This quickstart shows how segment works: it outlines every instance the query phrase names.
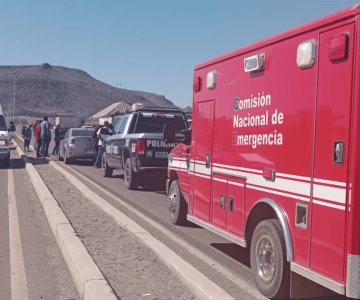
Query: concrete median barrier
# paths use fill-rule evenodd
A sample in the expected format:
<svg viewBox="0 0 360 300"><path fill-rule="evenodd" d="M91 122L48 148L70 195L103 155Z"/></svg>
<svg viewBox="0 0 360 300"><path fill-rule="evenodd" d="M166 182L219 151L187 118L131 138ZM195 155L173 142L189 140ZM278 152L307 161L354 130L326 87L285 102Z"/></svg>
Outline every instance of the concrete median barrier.
<svg viewBox="0 0 360 300"><path fill-rule="evenodd" d="M76 235L75 231L62 211L62 210L37 171L24 154L20 147L15 147L18 153L25 163L25 168L35 189L44 211L52 231L77 288L81 300L91 300L95 299L114 300L119 298L114 293L111 287L80 240Z"/></svg>

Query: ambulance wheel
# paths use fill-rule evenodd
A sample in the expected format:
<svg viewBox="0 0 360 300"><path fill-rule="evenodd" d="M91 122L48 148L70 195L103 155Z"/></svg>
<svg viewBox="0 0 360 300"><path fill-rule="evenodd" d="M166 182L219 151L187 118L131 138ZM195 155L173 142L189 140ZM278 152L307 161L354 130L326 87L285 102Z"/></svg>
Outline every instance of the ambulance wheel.
<svg viewBox="0 0 360 300"><path fill-rule="evenodd" d="M173 224L180 225L185 224L186 220L187 212L187 204L180 190L179 184L179 180L173 180L171 184L169 189L168 196L168 205L170 213L170 220Z"/></svg>
<svg viewBox="0 0 360 300"><path fill-rule="evenodd" d="M113 173L113 169L111 168L110 167L107 161L106 152L104 152L102 156L102 169L103 173L102 171L104 177L111 177Z"/></svg>
<svg viewBox="0 0 360 300"><path fill-rule="evenodd" d="M271 299L285 298L289 296L289 285L290 269L289 264L286 259L286 254L285 243L279 220L275 219L261 221L256 227L251 242L250 256L251 266L255 282L258 288L263 295Z"/></svg>
<svg viewBox="0 0 360 300"><path fill-rule="evenodd" d="M136 189L138 185L138 174L135 174L137 173L133 171L130 158L127 158L125 164L124 176L125 182L127 189L132 190Z"/></svg>

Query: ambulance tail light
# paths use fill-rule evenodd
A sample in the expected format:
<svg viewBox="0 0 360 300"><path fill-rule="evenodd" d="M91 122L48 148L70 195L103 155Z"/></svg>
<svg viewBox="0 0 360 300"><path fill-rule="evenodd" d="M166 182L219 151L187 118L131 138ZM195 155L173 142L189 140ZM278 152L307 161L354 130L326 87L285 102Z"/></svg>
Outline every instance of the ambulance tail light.
<svg viewBox="0 0 360 300"><path fill-rule="evenodd" d="M135 153L138 155L145 154L145 150L146 140L144 139L138 139L136 145L135 149Z"/></svg>

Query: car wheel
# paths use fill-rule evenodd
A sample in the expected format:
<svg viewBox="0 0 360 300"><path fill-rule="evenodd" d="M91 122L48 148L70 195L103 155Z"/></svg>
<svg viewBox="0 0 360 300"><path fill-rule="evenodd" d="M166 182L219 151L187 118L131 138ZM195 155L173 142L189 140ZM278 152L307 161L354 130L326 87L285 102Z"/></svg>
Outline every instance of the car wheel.
<svg viewBox="0 0 360 300"><path fill-rule="evenodd" d="M113 173L113 168L110 168L110 167L107 161L106 152L104 152L102 156L102 161L101 166L102 164L102 169L103 173L102 171L104 177L111 177Z"/></svg>
<svg viewBox="0 0 360 300"><path fill-rule="evenodd" d="M63 161L64 159L61 155L61 151L59 148L59 152L58 157L59 161Z"/></svg>
<svg viewBox="0 0 360 300"><path fill-rule="evenodd" d="M168 205L170 213L170 220L173 224L180 225L185 224L186 220L188 206L180 190L179 184L179 180L174 180L171 184L169 189L168 196Z"/></svg>
<svg viewBox="0 0 360 300"><path fill-rule="evenodd" d="M250 257L251 263L251 267L256 285L263 295L271 299L285 298L289 296L289 283L290 269L289 264L286 259L285 243L280 223L277 219L263 220L256 227L251 242Z"/></svg>
<svg viewBox="0 0 360 300"><path fill-rule="evenodd" d="M64 152L64 163L66 164L70 164L70 157L69 159L66 149Z"/></svg>
<svg viewBox="0 0 360 300"><path fill-rule="evenodd" d="M137 174L133 171L130 158L127 158L125 164L124 177L126 186L129 190L133 190L137 188L138 184L137 180L138 178L138 174Z"/></svg>

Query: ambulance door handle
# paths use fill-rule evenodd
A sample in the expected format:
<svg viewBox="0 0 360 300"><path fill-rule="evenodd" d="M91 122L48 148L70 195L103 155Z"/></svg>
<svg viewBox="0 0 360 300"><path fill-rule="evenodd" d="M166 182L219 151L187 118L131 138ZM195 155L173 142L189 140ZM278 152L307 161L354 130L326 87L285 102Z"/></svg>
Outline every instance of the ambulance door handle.
<svg viewBox="0 0 360 300"><path fill-rule="evenodd" d="M336 141L334 142L333 157L333 163L337 165L342 165L344 162L344 142L342 141Z"/></svg>
<svg viewBox="0 0 360 300"><path fill-rule="evenodd" d="M210 154L207 153L206 156L206 168L210 168L210 161L211 159Z"/></svg>

